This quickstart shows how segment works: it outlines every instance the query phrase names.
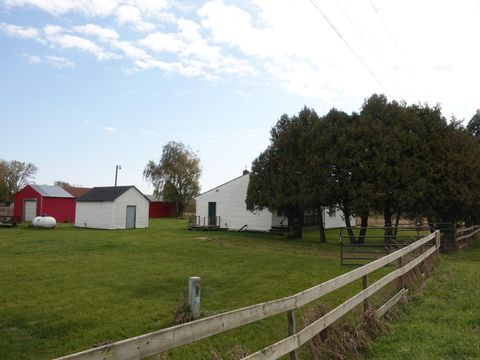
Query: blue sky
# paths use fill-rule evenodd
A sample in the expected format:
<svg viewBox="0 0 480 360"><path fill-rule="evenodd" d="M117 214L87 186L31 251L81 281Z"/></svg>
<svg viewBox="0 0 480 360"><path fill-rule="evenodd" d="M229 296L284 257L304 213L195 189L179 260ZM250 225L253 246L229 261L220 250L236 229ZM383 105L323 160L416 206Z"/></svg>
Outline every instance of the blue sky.
<svg viewBox="0 0 480 360"><path fill-rule="evenodd" d="M39 167L36 183L49 184L58 179L85 186L104 186L113 184L115 165L122 164L118 183L135 185L145 192L153 191L141 176L147 160L159 160L163 144L171 140L181 141L199 153L202 166L201 186L203 191L239 175L268 144L269 131L281 114L295 114L305 105L315 108L321 115L333 107L348 111L357 111L365 98L375 92L386 93L389 97L410 102L441 103L445 114L469 119L479 106L477 93L479 52L478 44L480 6L478 1L466 1L459 4L408 1L397 4L388 1L304 0L298 2L271 0L232 1L108 0L5 0L0 2L0 120L2 137L0 159L33 162ZM365 64L361 64L328 24L326 16Z"/></svg>

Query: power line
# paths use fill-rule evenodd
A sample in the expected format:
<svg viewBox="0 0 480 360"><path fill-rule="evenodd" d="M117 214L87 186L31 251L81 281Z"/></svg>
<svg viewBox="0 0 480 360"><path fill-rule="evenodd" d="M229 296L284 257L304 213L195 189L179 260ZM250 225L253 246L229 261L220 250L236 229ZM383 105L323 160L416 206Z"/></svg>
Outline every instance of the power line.
<svg viewBox="0 0 480 360"><path fill-rule="evenodd" d="M370 3L373 9L374 9L380 20L387 32L390 38L397 48L398 49L400 50L400 48L397 42L393 36L389 28L383 19L378 10L372 1L373 0L369 0Z"/></svg>
<svg viewBox="0 0 480 360"><path fill-rule="evenodd" d="M353 48L337 29L333 24L328 18L315 3L314 0L309 0L318 12L335 32L357 59L364 67L368 72L376 81L387 94L393 99L393 97L389 91L386 88L375 74L363 60L356 52Z"/></svg>
<svg viewBox="0 0 480 360"><path fill-rule="evenodd" d="M366 45L373 54L382 56L383 55L381 51L376 51L375 47L370 45L367 38L364 34L356 24L345 9L341 4L339 0L335 0L337 5L348 20L355 30L360 36L364 41ZM384 57L385 61L390 65L387 69L387 71L392 78L396 83L401 92L405 94L409 93L413 95L413 91L408 87L407 92L400 82L397 77L395 77L390 68L391 67L400 78L401 75L396 67L392 64L389 61L386 57ZM374 36L370 34L373 39L378 47L381 47L380 43Z"/></svg>
<svg viewBox="0 0 480 360"><path fill-rule="evenodd" d="M375 5L372 0L368 0L377 15L379 19L386 31L389 37L399 52L402 58L405 62L409 69L412 75L414 76L414 72L412 67L410 63L407 61L405 61L404 57L403 52L395 38L381 15L378 9ZM418 97L415 91L413 90L415 97Z"/></svg>

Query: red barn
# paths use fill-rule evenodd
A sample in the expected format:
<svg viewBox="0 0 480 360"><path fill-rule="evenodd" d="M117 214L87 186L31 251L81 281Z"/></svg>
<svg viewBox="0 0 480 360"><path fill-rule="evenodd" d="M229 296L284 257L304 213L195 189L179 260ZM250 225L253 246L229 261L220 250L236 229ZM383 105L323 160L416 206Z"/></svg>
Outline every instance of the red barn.
<svg viewBox="0 0 480 360"><path fill-rule="evenodd" d="M31 184L24 187L14 196L14 216L16 216L22 221L32 221L35 216L47 215L55 218L57 222L75 222L75 197L60 187L56 186Z"/></svg>
<svg viewBox="0 0 480 360"><path fill-rule="evenodd" d="M177 208L176 203L172 202L166 202L162 199L153 195L146 195L150 202L149 207L149 218L177 217Z"/></svg>

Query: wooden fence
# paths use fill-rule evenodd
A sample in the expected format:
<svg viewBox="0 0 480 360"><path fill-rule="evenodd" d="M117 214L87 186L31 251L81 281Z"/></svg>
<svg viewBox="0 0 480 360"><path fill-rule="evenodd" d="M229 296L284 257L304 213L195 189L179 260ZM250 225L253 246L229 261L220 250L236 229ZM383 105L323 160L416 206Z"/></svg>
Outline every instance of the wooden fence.
<svg viewBox="0 0 480 360"><path fill-rule="evenodd" d="M440 232L436 231L411 244L377 260L330 280L291 296L235 310L135 337L59 358L56 360L139 360L184 345L245 325L282 313L287 313L289 337L244 358L245 359L277 359L282 356L289 354L291 359L298 359L297 352L299 348L331 324L397 278L401 279L399 291L377 310L377 315L382 316L402 298L406 291L403 285L403 279L404 275L440 249ZM314 322L297 332L295 326L295 310L361 278L364 289ZM398 261L398 268L370 285L368 279L369 274L395 261ZM413 255L413 251L421 253L405 264L405 255Z"/></svg>
<svg viewBox="0 0 480 360"><path fill-rule="evenodd" d="M480 232L480 227L479 225L475 225L467 228L460 228L456 229L455 238L455 248L456 250L460 250L464 248L473 237L475 235Z"/></svg>

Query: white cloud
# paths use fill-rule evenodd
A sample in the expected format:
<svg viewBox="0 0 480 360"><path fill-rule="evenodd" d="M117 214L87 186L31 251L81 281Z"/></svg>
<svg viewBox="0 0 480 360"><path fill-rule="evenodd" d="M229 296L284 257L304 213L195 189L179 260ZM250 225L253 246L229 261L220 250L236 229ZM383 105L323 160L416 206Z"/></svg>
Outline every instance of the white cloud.
<svg viewBox="0 0 480 360"><path fill-rule="evenodd" d="M0 23L0 30L7 34L8 36L21 38L32 39L37 40L35 41L44 42L39 32L36 28L31 27L27 27L4 23Z"/></svg>
<svg viewBox="0 0 480 360"><path fill-rule="evenodd" d="M237 90L236 93L237 94L242 97L245 98L251 98L252 96L252 95L243 91L239 90Z"/></svg>
<svg viewBox="0 0 480 360"><path fill-rule="evenodd" d="M115 40L119 38L119 34L114 30L109 28L105 28L94 24L87 24L80 26L76 26L73 28L75 31L85 35L95 36L100 40L105 42Z"/></svg>
<svg viewBox="0 0 480 360"><path fill-rule="evenodd" d="M118 130L112 127L104 126L102 127L99 128L99 129L104 131L107 132L115 132Z"/></svg>
<svg viewBox="0 0 480 360"><path fill-rule="evenodd" d="M167 33L155 32L150 34L145 38L140 40L139 43L144 46L154 51L159 53L164 52L168 52L177 53L187 48L187 44L180 39L178 35L171 33Z"/></svg>
<svg viewBox="0 0 480 360"><path fill-rule="evenodd" d="M75 66L75 63L63 57L55 56L45 56L45 61L50 64L58 68L71 68Z"/></svg>
<svg viewBox="0 0 480 360"><path fill-rule="evenodd" d="M138 47L134 46L131 42L125 41L112 41L110 45L115 49L122 51L125 56L131 59L137 59L150 60L151 56L147 54L148 53L144 50Z"/></svg>
<svg viewBox="0 0 480 360"><path fill-rule="evenodd" d="M151 31L155 29L155 25L149 22L143 20L142 14L140 10L136 7L131 5L122 5L117 8L116 13L118 23L121 25L127 24L128 25L132 25L135 30L140 31Z"/></svg>
<svg viewBox="0 0 480 360"><path fill-rule="evenodd" d="M22 55L23 57L27 59L27 61L31 64L37 64L42 62L41 57L35 55L23 54Z"/></svg>
<svg viewBox="0 0 480 360"><path fill-rule="evenodd" d="M74 35L72 35L65 32L69 31L57 25L48 25L44 27L44 32L47 38L52 45L62 48L67 49L76 49L94 54L98 60L106 60L119 59L121 56L108 51L98 45L94 42L88 39Z"/></svg>
<svg viewBox="0 0 480 360"><path fill-rule="evenodd" d="M82 13L88 16L106 16L112 13L119 1L114 0L40 0L4 0L4 4L8 7L36 7L53 15L57 16L65 14L69 12L77 12Z"/></svg>

